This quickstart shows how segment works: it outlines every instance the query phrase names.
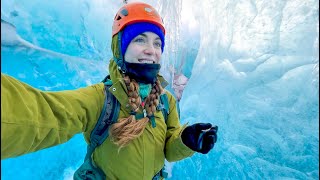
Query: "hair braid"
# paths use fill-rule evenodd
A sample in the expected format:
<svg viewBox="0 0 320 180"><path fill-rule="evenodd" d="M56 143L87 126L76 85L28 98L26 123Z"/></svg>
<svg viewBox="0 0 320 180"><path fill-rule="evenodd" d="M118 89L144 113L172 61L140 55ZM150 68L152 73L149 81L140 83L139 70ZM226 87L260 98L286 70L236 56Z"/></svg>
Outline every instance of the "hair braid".
<svg viewBox="0 0 320 180"><path fill-rule="evenodd" d="M124 76L123 79L127 88L128 94L128 102L131 108L131 115L128 117L119 119L118 122L111 125L109 132L110 133L111 141L117 145L121 148L126 146L133 140L140 136L143 132L146 126L149 121L149 117L153 115L156 111L156 107L158 106L160 100L160 96L163 92L163 87L162 89L159 79L152 85L152 89L145 101L145 106L143 107L141 105L142 100L139 94L139 85L134 79L130 79L129 76ZM139 108L145 109L147 113L147 117L141 118L143 119L136 120L135 115L138 112Z"/></svg>

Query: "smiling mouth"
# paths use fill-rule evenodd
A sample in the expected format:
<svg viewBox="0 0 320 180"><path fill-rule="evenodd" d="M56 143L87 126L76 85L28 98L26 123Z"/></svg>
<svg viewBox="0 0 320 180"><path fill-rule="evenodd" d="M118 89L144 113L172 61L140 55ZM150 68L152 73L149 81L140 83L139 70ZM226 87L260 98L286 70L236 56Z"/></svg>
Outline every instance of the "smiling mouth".
<svg viewBox="0 0 320 180"><path fill-rule="evenodd" d="M137 60L141 63L152 64L156 63L152 60L142 59Z"/></svg>

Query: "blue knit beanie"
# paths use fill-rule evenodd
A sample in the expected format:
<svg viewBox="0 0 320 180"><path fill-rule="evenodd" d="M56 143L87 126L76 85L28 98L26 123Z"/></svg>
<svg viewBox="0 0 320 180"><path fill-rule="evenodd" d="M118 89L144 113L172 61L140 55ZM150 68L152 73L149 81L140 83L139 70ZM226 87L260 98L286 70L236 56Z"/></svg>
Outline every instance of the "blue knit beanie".
<svg viewBox="0 0 320 180"><path fill-rule="evenodd" d="M136 23L126 26L123 30L121 40L121 50L123 57L125 53L128 46L132 40L133 39L140 34L148 31L157 34L162 42L161 49L163 53L165 43L164 38L164 34L160 28L158 26L151 23L143 22L139 22L141 23Z"/></svg>

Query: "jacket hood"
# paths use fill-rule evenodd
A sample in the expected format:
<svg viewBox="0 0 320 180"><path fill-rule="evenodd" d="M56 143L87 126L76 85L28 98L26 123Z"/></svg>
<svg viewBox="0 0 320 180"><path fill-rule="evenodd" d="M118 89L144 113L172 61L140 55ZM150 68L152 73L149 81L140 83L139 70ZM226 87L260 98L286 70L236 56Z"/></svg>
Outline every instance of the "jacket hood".
<svg viewBox="0 0 320 180"><path fill-rule="evenodd" d="M119 35L120 33L117 34L112 37L112 39L111 48L114 59L121 59L122 57L121 51L120 48L120 44Z"/></svg>

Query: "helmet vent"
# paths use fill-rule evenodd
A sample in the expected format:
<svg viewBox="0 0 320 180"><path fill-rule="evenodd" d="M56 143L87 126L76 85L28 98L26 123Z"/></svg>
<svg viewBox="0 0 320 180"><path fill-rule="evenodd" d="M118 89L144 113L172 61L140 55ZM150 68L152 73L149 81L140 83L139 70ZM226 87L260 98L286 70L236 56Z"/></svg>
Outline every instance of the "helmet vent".
<svg viewBox="0 0 320 180"><path fill-rule="evenodd" d="M145 11L150 12L148 13L152 12L152 9L147 7L145 7Z"/></svg>
<svg viewBox="0 0 320 180"><path fill-rule="evenodd" d="M128 14L128 10L127 9L123 9L122 11L121 9L121 14L125 16L129 15Z"/></svg>
<svg viewBox="0 0 320 180"><path fill-rule="evenodd" d="M116 18L116 20L120 20L121 18L122 17L118 15Z"/></svg>

